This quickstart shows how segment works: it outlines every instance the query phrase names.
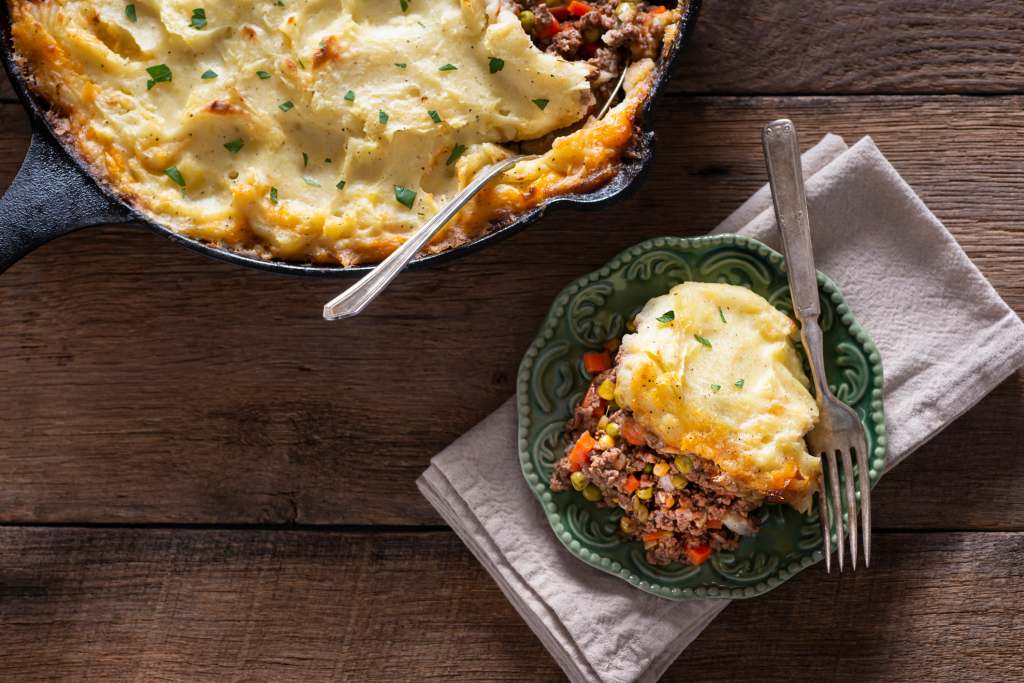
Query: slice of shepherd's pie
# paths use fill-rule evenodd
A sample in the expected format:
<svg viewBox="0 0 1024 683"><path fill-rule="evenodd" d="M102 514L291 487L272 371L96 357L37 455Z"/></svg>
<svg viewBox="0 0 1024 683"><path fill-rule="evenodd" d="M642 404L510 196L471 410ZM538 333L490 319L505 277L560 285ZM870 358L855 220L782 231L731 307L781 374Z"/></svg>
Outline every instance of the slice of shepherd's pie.
<svg viewBox="0 0 1024 683"><path fill-rule="evenodd" d="M785 502L800 511L808 511L820 477L820 461L809 454L803 437L817 422L818 410L796 348L797 324L760 296L740 286L687 282L648 302L634 321L636 331L623 337L613 365L610 351L588 353L583 360L594 379L568 426L570 441L565 455L556 465L550 485L553 491L577 490L588 500L624 509L620 529L628 538L643 540L650 564L663 565L676 561L699 565L715 551L735 549L741 536L755 533L758 525L752 513L765 502Z"/></svg>

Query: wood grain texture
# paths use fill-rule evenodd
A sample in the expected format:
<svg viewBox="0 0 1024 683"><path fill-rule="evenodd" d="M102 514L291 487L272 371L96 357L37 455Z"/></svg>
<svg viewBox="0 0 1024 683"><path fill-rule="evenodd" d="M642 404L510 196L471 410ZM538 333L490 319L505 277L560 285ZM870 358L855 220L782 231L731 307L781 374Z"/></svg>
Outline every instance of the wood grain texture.
<svg viewBox="0 0 1024 683"><path fill-rule="evenodd" d="M820 0L814 3L737 0L705 0L695 32L670 86L671 92L749 94L861 94L1024 93L1024 7L1021 3L1002 0L958 0L954 3L929 0L863 0L853 3L842 0ZM13 100L14 94L6 78L0 75L0 99Z"/></svg>
<svg viewBox="0 0 1024 683"><path fill-rule="evenodd" d="M1021 93L1024 87L1024 4L999 0L969 0L965 2L935 2L931 0L866 0L854 3L835 0L814 3L706 0L690 44L671 87L676 92L746 94L920 93Z"/></svg>
<svg viewBox="0 0 1024 683"><path fill-rule="evenodd" d="M1020 97L857 98L673 98L665 99L656 122L661 135L654 170L631 198L597 213L562 209L510 240L439 269L406 274L361 319L339 324L321 322L318 309L345 283L305 280L258 273L208 260L134 226L87 230L45 246L0 277L0 448L0 520L237 523L419 524L439 521L412 484L430 457L512 395L517 364L556 293L571 279L601 265L618 251L649 236L706 233L766 180L757 131L763 123L785 113L797 122L806 144L832 130L852 140L869 133L1017 312L1024 310L1024 147L1006 142L1024 135L1024 110ZM895 474L902 486L919 487L929 504L904 510L895 483L877 515L881 524L948 528L946 499L967 496L974 502L955 523L1010 530L1024 528L1024 471L1020 455L1024 389L1019 376L923 450L919 473ZM0 185L8 182L25 139L20 109L0 106ZM388 496L367 495L366 481L387 489ZM967 472L976 485L962 493L958 479ZM1002 501L998 511L985 503L990 494Z"/></svg>
<svg viewBox="0 0 1024 683"><path fill-rule="evenodd" d="M365 534L286 532L5 528L0 531L0 640L5 644L0 670L5 681L154 681L200 683L207 681L489 681L560 680L557 666L467 550L451 533ZM959 681L1020 680L1024 665L1014 653L1024 636L1024 534L998 533L880 534L872 571L835 578L814 567L764 598L731 605L667 673L665 681L717 681L792 681L793 669L818 673L814 680Z"/></svg>

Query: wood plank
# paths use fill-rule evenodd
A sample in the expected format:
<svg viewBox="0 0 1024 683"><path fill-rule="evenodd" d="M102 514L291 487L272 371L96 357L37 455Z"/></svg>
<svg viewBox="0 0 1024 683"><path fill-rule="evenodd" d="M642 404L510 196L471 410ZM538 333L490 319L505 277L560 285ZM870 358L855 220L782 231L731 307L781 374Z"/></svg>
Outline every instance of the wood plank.
<svg viewBox="0 0 1024 683"><path fill-rule="evenodd" d="M994 0L939 3L926 0L866 0L854 3L832 0L812 3L706 0L690 46L683 57L671 90L679 92L733 94L860 94L1019 93L1024 91L1024 4Z"/></svg>
<svg viewBox="0 0 1024 683"><path fill-rule="evenodd" d="M473 558L451 533L379 534L225 531L0 528L0 679L16 681L212 681L235 680L311 681L330 680L388 681L403 680L510 681L560 679L556 665ZM696 670L707 681L791 681L793 671L819 672L819 678L838 681L1019 680L1024 673L1018 650L1024 631L1024 534L996 533L879 534L871 571L831 578L815 567L767 596L730 606L668 672L665 681L692 681Z"/></svg>
<svg viewBox="0 0 1024 683"><path fill-rule="evenodd" d="M670 90L674 92L734 94L1007 93L1024 93L1024 4L1002 0L960 0L955 3L938 3L927 0L863 0L854 4L840 0L818 0L811 9L806 3L750 2L746 0L705 0L693 39L684 54ZM11 100L14 96L7 79L0 74L0 98Z"/></svg>
<svg viewBox="0 0 1024 683"><path fill-rule="evenodd" d="M666 99L655 121L661 136L654 170L631 198L597 213L562 209L513 239L438 269L406 274L359 320L334 325L319 320L319 309L343 284L256 273L205 259L134 226L92 229L47 245L0 277L0 454L0 521L37 521L356 524L414 524L439 522L412 483L434 454L512 395L517 364L555 294L572 278L598 267L622 249L651 235L704 233L766 181L758 133L761 124L785 113L795 119L807 143L832 130L851 140L869 133L1015 309L1024 313L1024 147L1007 143L1024 132L1021 97L675 98ZM1024 529L1021 444L1024 389L1020 374L924 450L911 472L896 474L879 495L879 524L896 527ZM20 110L0 106L0 185L9 182L17 154L26 146ZM388 496L368 495L366 481L388 489ZM944 500L970 500L951 510Z"/></svg>

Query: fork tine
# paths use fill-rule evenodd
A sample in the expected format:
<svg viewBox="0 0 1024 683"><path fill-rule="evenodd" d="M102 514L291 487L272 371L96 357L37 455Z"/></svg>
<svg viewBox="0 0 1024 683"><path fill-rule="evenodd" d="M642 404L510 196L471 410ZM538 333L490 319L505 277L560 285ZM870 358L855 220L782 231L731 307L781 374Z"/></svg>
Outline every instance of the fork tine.
<svg viewBox="0 0 1024 683"><path fill-rule="evenodd" d="M860 504L861 521L865 568L869 567L870 561L871 517L870 484L870 477L867 459L867 451L865 439L861 434L855 451L858 465L860 490L861 495Z"/></svg>
<svg viewBox="0 0 1024 683"><path fill-rule="evenodd" d="M845 544L838 474L838 470L834 451L826 451L823 460L827 465L830 487L829 497L836 533L836 549L840 574L844 567L843 549Z"/></svg>
<svg viewBox="0 0 1024 683"><path fill-rule="evenodd" d="M840 451L840 457L842 462L844 483L846 498L849 534L849 546L851 561L851 569L856 571L858 551L858 532L857 503L854 491L854 473L851 456L851 450L849 446Z"/></svg>
<svg viewBox="0 0 1024 683"><path fill-rule="evenodd" d="M818 497L819 519L822 529L822 533L826 568L826 572L830 574L831 568L831 519L829 513L826 496L826 489L823 475L819 475L818 482Z"/></svg>

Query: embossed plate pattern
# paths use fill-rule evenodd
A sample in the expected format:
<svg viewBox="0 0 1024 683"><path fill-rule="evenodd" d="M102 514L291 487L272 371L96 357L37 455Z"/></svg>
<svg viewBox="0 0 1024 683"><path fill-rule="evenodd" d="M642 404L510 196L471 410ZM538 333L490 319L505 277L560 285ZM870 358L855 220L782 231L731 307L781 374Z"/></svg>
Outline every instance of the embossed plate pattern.
<svg viewBox="0 0 1024 683"><path fill-rule="evenodd" d="M542 506L555 535L571 553L588 564L619 577L642 590L673 600L713 598L748 598L765 593L823 557L820 528L815 514L802 515L787 506L767 505L760 510L762 525L757 535L743 539L735 553L716 553L700 567L677 564L659 568L645 562L642 542L628 542L616 533L621 510L595 506L575 491L552 493L547 486L552 469L565 447L563 428L590 381L582 366L581 355L624 333L626 323L649 299L684 281L720 282L748 287L788 314L792 312L782 255L756 240L735 234L692 238L656 238L627 249L597 271L576 280L558 295L539 333L521 363L517 379L518 447L522 470L528 485ZM827 375L834 394L857 411L868 432L871 484L876 482L884 462L887 442L882 403L882 369L877 348L856 320L835 284L820 272L818 277L821 300Z"/></svg>

